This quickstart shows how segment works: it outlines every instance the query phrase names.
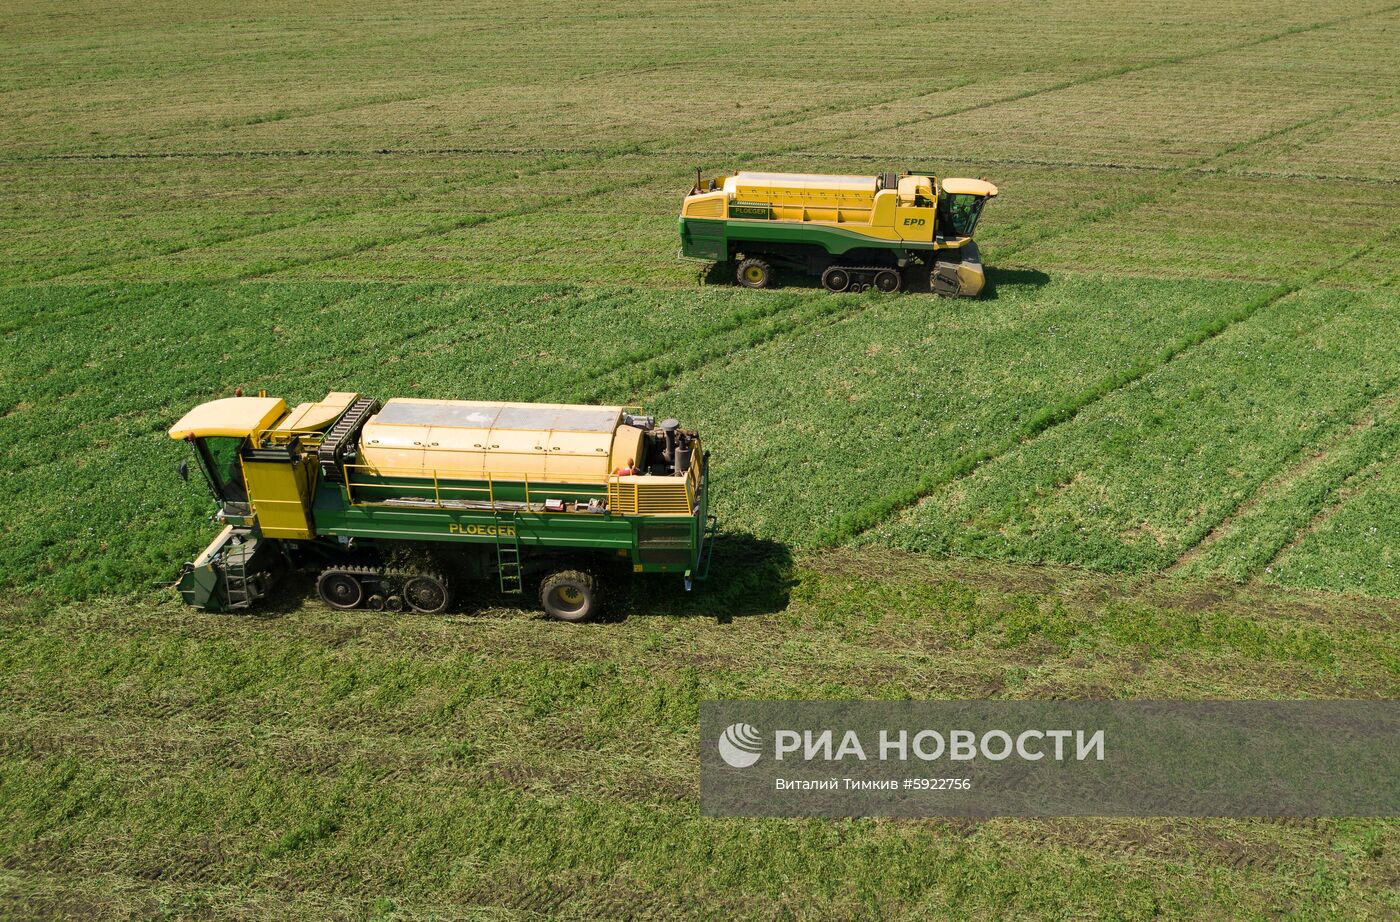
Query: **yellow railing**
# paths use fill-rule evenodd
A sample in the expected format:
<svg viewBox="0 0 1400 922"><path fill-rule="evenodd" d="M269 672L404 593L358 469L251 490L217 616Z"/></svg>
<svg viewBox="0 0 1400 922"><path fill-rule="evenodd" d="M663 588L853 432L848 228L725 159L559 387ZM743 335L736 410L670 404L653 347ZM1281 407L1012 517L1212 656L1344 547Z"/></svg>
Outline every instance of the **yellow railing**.
<svg viewBox="0 0 1400 922"><path fill-rule="evenodd" d="M526 472L506 472L486 473L476 477L464 478L459 471L450 472L451 476L445 478L439 470L421 470L378 468L367 465L346 464L344 485L347 501L352 506L376 501L356 500L354 488L424 490L431 486L434 506L445 509L443 494L467 494L463 498L487 502L492 511L498 510L497 484L524 488L524 504L542 502L547 498L559 498L575 501L598 498L603 486L601 480L595 488L560 485L557 481L541 480L538 474L533 475L536 495L532 496L532 475ZM404 477L405 481L389 479L355 482L353 470L367 471L380 478ZM468 479L485 485L465 483ZM500 502L519 502L515 500L500 500ZM459 498L449 495L448 500Z"/></svg>
<svg viewBox="0 0 1400 922"><path fill-rule="evenodd" d="M699 488L699 471L701 463L697 461L692 464L684 478L631 478L626 481L614 475L608 479L608 508L612 513L627 515L688 515L692 513Z"/></svg>
<svg viewBox="0 0 1400 922"><path fill-rule="evenodd" d="M605 486L608 512L626 515L690 515L694 509L700 486L701 461L695 460L683 478L655 477L625 478L610 476L593 487L582 485L561 486L558 482L541 480L540 475L523 472L498 472L467 478L455 471L445 478L440 471L380 468L368 465L346 464L344 486L347 503L354 506L383 501L358 499L355 489L398 489L418 491L432 490L431 500L435 508L447 508L444 500L465 499L486 502L490 511L497 511L499 502L517 502L521 500L498 500L497 485L523 490L523 501L527 506L553 497L576 502L597 498ZM355 470L372 473L376 479L355 481ZM415 496L411 498L429 501L429 496Z"/></svg>
<svg viewBox="0 0 1400 922"><path fill-rule="evenodd" d="M264 445L285 446L295 439L301 439L304 447L313 448L319 445L323 439L325 434L323 430L283 430L271 429L255 434L253 447L257 448Z"/></svg>

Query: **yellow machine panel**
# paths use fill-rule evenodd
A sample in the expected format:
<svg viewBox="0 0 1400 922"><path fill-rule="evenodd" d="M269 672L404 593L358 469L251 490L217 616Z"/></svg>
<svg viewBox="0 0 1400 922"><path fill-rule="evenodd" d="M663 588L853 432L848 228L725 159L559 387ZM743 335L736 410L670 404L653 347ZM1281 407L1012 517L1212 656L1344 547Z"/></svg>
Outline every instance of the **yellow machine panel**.
<svg viewBox="0 0 1400 922"><path fill-rule="evenodd" d="M265 437L270 439L287 438L296 435L321 430L334 422L359 395L353 392L331 392L322 400L315 403L300 403L276 423L276 427L268 431Z"/></svg>
<svg viewBox="0 0 1400 922"><path fill-rule="evenodd" d="M274 538L305 539L313 537L314 533L308 510L311 500L314 466L308 459L298 462L244 460L243 470L249 498L263 535Z"/></svg>

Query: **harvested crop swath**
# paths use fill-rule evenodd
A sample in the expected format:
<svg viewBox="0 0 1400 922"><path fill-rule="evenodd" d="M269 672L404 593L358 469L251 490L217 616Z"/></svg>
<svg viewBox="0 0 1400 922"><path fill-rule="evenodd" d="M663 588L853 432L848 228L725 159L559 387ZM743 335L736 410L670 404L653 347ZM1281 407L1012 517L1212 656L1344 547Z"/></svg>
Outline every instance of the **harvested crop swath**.
<svg viewBox="0 0 1400 922"><path fill-rule="evenodd" d="M1385 295L1317 289L1286 298L1048 433L938 493L872 538L911 548L947 553L1066 563L1116 570L1149 570L1167 565L1196 543L1278 471L1301 456L1310 445L1343 427L1371 400L1400 384L1400 342L1384 332L1393 328L1394 309Z"/></svg>
<svg viewBox="0 0 1400 922"><path fill-rule="evenodd" d="M876 519L984 459L1010 449L1023 436L1107 392L1140 367L1153 367L1163 353L1219 324L1261 294L1255 285L1063 277L1046 281L1032 277L999 286L996 299L965 305L907 297L878 301L859 314L802 335L786 337L685 378L666 394L667 405L705 431L716 458L714 507L729 527L802 545Z"/></svg>
<svg viewBox="0 0 1400 922"><path fill-rule="evenodd" d="M1345 591L1400 598L1400 515L1400 461L1395 453L1377 463L1375 470L1362 470L1359 483L1343 485L1340 508L1325 510L1322 517L1299 535L1299 543L1285 552L1263 575L1268 582L1289 586Z"/></svg>
<svg viewBox="0 0 1400 922"><path fill-rule="evenodd" d="M1284 551L1310 533L1318 518L1325 518L1337 505L1363 488L1400 452L1400 409L1396 409L1399 395L1390 394L1371 404L1338 438L1309 446L1300 460L1264 484L1260 490L1173 567L1173 574L1186 579L1216 576L1242 581L1255 577L1270 578L1278 569L1271 564ZM1387 551L1382 543L1380 553L1361 553L1361 560L1369 562L1383 558ZM1370 540L1381 532L1378 527L1359 536Z"/></svg>

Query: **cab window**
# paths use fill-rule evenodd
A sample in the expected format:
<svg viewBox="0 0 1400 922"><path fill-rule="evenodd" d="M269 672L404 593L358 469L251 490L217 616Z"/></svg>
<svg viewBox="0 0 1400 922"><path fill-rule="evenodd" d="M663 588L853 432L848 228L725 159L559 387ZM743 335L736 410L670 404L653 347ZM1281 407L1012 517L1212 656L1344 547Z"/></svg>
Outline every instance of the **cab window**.
<svg viewBox="0 0 1400 922"><path fill-rule="evenodd" d="M239 454L244 439L235 437L208 437L200 440L200 452L215 488L221 499L227 503L246 503L248 499Z"/></svg>
<svg viewBox="0 0 1400 922"><path fill-rule="evenodd" d="M971 236L985 201L984 197L971 194L953 194L947 196L948 217L956 236Z"/></svg>

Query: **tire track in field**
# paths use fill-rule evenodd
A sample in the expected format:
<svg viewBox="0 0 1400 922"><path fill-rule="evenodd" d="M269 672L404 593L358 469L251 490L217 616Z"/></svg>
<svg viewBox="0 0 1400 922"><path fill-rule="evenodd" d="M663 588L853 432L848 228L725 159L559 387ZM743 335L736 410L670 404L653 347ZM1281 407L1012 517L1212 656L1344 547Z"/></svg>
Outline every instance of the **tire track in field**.
<svg viewBox="0 0 1400 922"><path fill-rule="evenodd" d="M1250 575L1249 583L1258 584L1266 573L1298 547L1309 537L1321 530L1348 502L1397 460L1394 447L1373 460L1352 471L1333 489L1329 491L1327 499L1309 520L1295 531L1289 539L1285 542Z"/></svg>
<svg viewBox="0 0 1400 922"><path fill-rule="evenodd" d="M940 113L899 120L877 129L881 131L896 131L901 128L960 115L1143 71L1186 63L1220 54L1252 48L1275 41L1400 10L1398 3L1378 10L1346 16L1288 29L1229 45L1149 61L1123 65L1074 78L1058 81L1047 86L1003 95L993 99L951 108ZM390 245L439 236L473 225L454 225L442 229L416 233L390 240L382 245ZM300 268L376 249L377 245L367 244L342 254L313 258L288 268ZM909 102L973 85L978 81L967 80L916 94L903 100ZM867 125L850 132L826 139L824 143L833 143L867 136L872 129ZM779 157L800 149L804 145L784 145L757 153L756 157ZM639 182L671 175L674 171L661 171L637 178ZM826 115L856 112L869 106L860 105L821 114ZM776 121L768 127L785 127L803 120L804 116L787 122ZM638 148L662 146L665 140L639 143ZM1025 68L1016 75L1034 74L1032 68ZM1229 148L1207 160L1234 152ZM668 152L664 150L649 150L654 156ZM1257 139L1261 141L1277 135L1271 133ZM273 273L265 272L246 277L260 277ZM722 137L722 132L732 126L712 132Z"/></svg>
<svg viewBox="0 0 1400 922"><path fill-rule="evenodd" d="M1224 514L1214 526L1204 532L1199 541L1183 550L1174 562L1160 572L1163 577L1174 576L1193 565L1215 545L1233 533L1238 522L1260 504L1285 491L1323 465L1337 452L1344 449L1354 438L1376 426L1384 415L1391 412L1400 399L1396 380L1392 379L1383 386L1380 391L1351 415L1349 423L1343 428L1302 446L1285 464L1282 469L1260 483L1248 497ZM1372 462L1363 454L1356 459L1357 466L1345 473L1344 482ZM1285 540L1260 564L1261 568L1273 562L1290 542ZM1327 491L1329 496L1336 493L1337 488Z"/></svg>
<svg viewBox="0 0 1400 922"><path fill-rule="evenodd" d="M1287 283L1279 285L1221 317L1199 327L1157 354L1103 380L1100 384L1061 406L1043 408L1006 439L994 446L968 452L926 474L909 488L867 503L855 512L840 518L816 536L817 547L828 547L851 541L902 511L919 503L935 492L968 477L987 464L1011 453L1022 445L1074 420L1085 410L1102 400L1135 384L1262 311L1337 272L1367 255L1378 246L1400 235L1400 225L1396 225L1344 256Z"/></svg>
<svg viewBox="0 0 1400 922"><path fill-rule="evenodd" d="M167 250L131 258L119 258L61 270L24 281L32 284L59 280L100 269L132 264L226 243L236 242L326 221L373 213L388 205L406 204L417 200L430 190L386 195L369 206L359 205L320 213L273 227L226 234L176 245ZM645 141L611 147L586 149L586 155L561 163L549 162L536 169L519 172L520 176L536 176L601 164L625 156L645 153ZM841 114L867 108L871 103L862 102L844 109L830 104L807 106L785 111L767 125L770 129L798 123L810 117ZM330 261L375 247L368 242L359 250L325 257L309 258L302 264L205 280L209 282L246 280L322 261ZM465 219L460 226L436 232L440 234L482 223L535 213L554 203L549 201L539 207L527 210L514 209ZM739 128L760 124L774 118L772 113L713 129L708 133L717 137ZM181 156L178 152L153 152L139 155L140 159ZM943 87L937 93L964 87L975 82L971 80ZM673 174L657 172L638 176L638 182ZM453 183L454 189L475 180L481 174L473 174L470 178ZM402 240L389 241L385 245L416 239L410 235ZM618 190L632 183L625 182L614 186ZM432 194L446 194L440 189L432 189ZM663 146L664 140L650 143Z"/></svg>

